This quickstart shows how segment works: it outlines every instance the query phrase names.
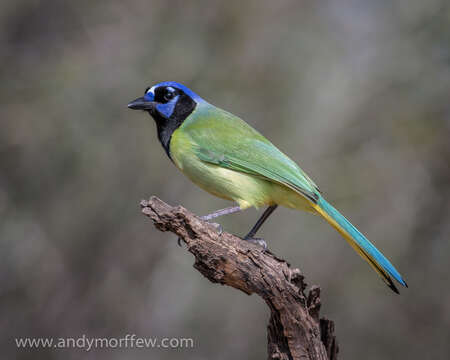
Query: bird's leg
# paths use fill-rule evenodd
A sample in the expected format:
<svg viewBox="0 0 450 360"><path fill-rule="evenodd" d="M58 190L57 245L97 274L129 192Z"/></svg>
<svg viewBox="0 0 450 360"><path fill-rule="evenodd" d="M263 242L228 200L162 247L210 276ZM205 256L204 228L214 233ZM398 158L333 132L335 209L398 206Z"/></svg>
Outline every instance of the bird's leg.
<svg viewBox="0 0 450 360"><path fill-rule="evenodd" d="M265 249L267 249L267 245L265 241L261 238L255 238L256 233L267 219L273 212L278 206L279 205L272 205L268 207L257 221L250 231L243 239L250 242L255 243L261 246Z"/></svg>
<svg viewBox="0 0 450 360"><path fill-rule="evenodd" d="M210 220L221 216L230 214L241 211L242 210L239 206L235 206L233 207L229 207L215 211L214 212L204 216L199 217L204 221L208 221ZM219 234L220 235L222 234L223 230L222 226L218 223L210 223L216 227Z"/></svg>
<svg viewBox="0 0 450 360"><path fill-rule="evenodd" d="M242 210L239 206L235 206L233 207L229 207L215 211L211 213L204 216L200 216L200 219L209 222L209 220L225 215L231 214ZM222 226L218 223L210 223L214 226L215 226L220 236L222 234L223 230ZM181 238L178 238L178 245L181 246Z"/></svg>
<svg viewBox="0 0 450 360"><path fill-rule="evenodd" d="M214 212L204 216L199 217L203 220L208 221L214 218L230 214L241 211L241 209L239 206L235 206L233 207L229 207L215 211Z"/></svg>

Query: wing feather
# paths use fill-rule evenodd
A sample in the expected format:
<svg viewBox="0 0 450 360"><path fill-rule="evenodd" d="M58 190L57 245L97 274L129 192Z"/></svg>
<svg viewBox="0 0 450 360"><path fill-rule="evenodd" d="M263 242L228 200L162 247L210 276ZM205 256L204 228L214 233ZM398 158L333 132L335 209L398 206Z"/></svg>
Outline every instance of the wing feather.
<svg viewBox="0 0 450 360"><path fill-rule="evenodd" d="M205 114L196 118L195 122L183 126L183 130L189 134L193 141L197 156L203 161L236 171L248 173L286 186L307 198L313 202L317 202L319 191L317 186L300 168L296 163L278 149L274 145L246 123L235 116L224 111L220 111L212 115Z"/></svg>

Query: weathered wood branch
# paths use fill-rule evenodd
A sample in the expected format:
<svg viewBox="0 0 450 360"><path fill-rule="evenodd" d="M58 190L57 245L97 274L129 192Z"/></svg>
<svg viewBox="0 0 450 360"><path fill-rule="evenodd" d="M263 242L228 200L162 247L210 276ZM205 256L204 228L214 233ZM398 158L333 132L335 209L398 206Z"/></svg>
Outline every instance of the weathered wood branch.
<svg viewBox="0 0 450 360"><path fill-rule="evenodd" d="M332 360L337 359L338 348L334 331L334 323L330 320L318 318L321 305L319 287L312 286L309 293L305 294L306 284L299 269L291 268L287 262L268 251L264 252L260 247L242 240L235 236L225 232L219 235L214 227L181 206L173 207L153 196L149 201L141 201L142 212L151 219L158 230L173 232L186 243L188 251L194 255L195 259L194 267L212 282L230 286L240 290L249 295L254 293L262 297L270 309L271 313L268 329L268 359L291 359Z"/></svg>

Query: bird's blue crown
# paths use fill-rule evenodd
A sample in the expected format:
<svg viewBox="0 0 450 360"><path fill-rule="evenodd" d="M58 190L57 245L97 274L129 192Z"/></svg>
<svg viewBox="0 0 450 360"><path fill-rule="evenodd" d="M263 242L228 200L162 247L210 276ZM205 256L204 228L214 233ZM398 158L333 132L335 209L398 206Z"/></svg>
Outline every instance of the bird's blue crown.
<svg viewBox="0 0 450 360"><path fill-rule="evenodd" d="M164 81L166 82L161 82L153 86L151 89L152 90L162 86L169 86L180 89L181 90L187 95L191 98L198 103L205 103L206 101L200 97L200 96L184 85L180 83L173 81Z"/></svg>

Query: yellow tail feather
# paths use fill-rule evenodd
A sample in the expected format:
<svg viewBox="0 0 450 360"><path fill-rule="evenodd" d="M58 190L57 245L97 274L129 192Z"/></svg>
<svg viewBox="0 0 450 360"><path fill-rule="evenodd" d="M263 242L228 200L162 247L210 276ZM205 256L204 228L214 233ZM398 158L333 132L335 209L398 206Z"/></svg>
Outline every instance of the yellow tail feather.
<svg viewBox="0 0 450 360"><path fill-rule="evenodd" d="M343 228L331 217L317 204L314 204L313 206L317 213L321 215L329 224L335 228L361 257L379 274L382 279L394 292L399 293L392 280L388 273L378 265L370 255L365 252L363 248L360 247L348 233L344 228Z"/></svg>

